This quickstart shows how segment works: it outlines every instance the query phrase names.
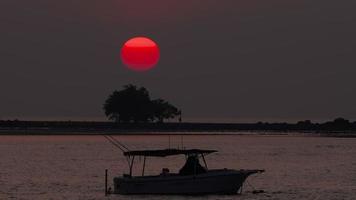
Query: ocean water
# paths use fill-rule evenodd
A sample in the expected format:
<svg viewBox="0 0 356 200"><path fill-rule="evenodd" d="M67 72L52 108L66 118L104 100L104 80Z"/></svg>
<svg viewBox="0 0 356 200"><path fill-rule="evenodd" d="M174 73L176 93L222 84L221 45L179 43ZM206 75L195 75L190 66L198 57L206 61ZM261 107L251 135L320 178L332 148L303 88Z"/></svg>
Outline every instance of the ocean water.
<svg viewBox="0 0 356 200"><path fill-rule="evenodd" d="M265 173L252 176L248 178L241 195L176 196L154 196L150 195L132 196L112 195L104 197L104 175L105 169L109 169L109 185L112 185L112 178L128 171L127 162L120 151L101 136L0 136L0 199L81 199L85 200L94 199L214 199L237 199L246 200L250 199L263 200L298 199L325 200L356 199L356 139L295 136L267 136L251 135L247 136L235 135L195 135L187 136L141 135L133 136L114 136L131 149L152 149L174 147L199 148L215 149L219 152L206 157L210 169L217 168L256 169L266 169ZM172 172L178 171L184 163L184 159L181 155L167 159L151 158L146 161L147 166L146 170L147 174L158 174L164 166ZM137 160L134 171L138 176L141 172L142 160ZM265 193L253 194L253 189L266 191Z"/></svg>

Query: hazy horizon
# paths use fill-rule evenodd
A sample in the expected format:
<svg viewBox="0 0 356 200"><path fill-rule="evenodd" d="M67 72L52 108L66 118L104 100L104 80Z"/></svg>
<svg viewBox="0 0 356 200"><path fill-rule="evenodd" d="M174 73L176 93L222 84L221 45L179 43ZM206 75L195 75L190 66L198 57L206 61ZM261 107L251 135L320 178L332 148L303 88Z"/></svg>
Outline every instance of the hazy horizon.
<svg viewBox="0 0 356 200"><path fill-rule="evenodd" d="M252 119L230 118L183 118L182 122L191 123L256 123L260 122L273 123L296 123L300 121L310 120L313 123L323 123L327 122L332 121L340 117L333 117L335 118L325 119L287 119L283 118L275 119ZM30 118L0 118L0 120L9 120L32 121L67 121L90 122L105 122L112 121L105 117L95 118L68 118L64 117L52 118L45 117L47 118L28 117ZM174 119L167 119L163 121L167 122L179 122L177 117ZM356 120L347 118L351 123L356 122Z"/></svg>

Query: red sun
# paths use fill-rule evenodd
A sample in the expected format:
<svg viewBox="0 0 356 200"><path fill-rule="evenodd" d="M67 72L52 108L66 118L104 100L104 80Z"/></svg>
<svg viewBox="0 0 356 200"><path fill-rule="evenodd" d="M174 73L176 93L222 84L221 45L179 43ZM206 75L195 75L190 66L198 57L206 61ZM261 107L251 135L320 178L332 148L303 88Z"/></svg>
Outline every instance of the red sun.
<svg viewBox="0 0 356 200"><path fill-rule="evenodd" d="M124 65L126 66L130 69L136 71L146 71L151 69L156 66L158 62L160 57L160 53L158 45L152 40L146 37L135 37L126 41L121 50L121 59Z"/></svg>

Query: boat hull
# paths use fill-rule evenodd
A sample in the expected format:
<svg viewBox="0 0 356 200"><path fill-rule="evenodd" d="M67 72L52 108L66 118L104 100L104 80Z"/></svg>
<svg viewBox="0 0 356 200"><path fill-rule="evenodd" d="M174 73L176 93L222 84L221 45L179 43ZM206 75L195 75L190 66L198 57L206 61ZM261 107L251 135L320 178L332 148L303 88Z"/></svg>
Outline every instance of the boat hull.
<svg viewBox="0 0 356 200"><path fill-rule="evenodd" d="M236 194L243 184L245 180L249 175L260 172L260 170L231 170L225 169L223 170L211 170L206 173L194 175L186 175L186 176L174 174L155 176L131 177L120 177L114 178L114 193L121 194L171 194L184 195L211 194Z"/></svg>

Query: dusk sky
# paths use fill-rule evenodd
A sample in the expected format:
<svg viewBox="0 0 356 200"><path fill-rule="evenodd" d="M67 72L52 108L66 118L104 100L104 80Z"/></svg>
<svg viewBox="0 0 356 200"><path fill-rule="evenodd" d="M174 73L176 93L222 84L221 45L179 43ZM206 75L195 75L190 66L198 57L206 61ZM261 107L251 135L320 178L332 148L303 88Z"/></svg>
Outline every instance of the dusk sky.
<svg viewBox="0 0 356 200"><path fill-rule="evenodd" d="M183 110L183 121L224 122L291 121L309 119L316 121L331 120L340 116L356 121L356 0L311 0L307 1L277 0L116 0L64 0L60 1L42 0L1 0L0 5L0 66L0 119L43 120L106 120L102 107L105 100L112 91L122 89L123 85L130 83L146 87L154 98L162 97ZM147 36L156 41L160 47L161 57L159 64L152 70L147 72L133 72L124 67L120 60L120 49L124 42L135 36Z"/></svg>

